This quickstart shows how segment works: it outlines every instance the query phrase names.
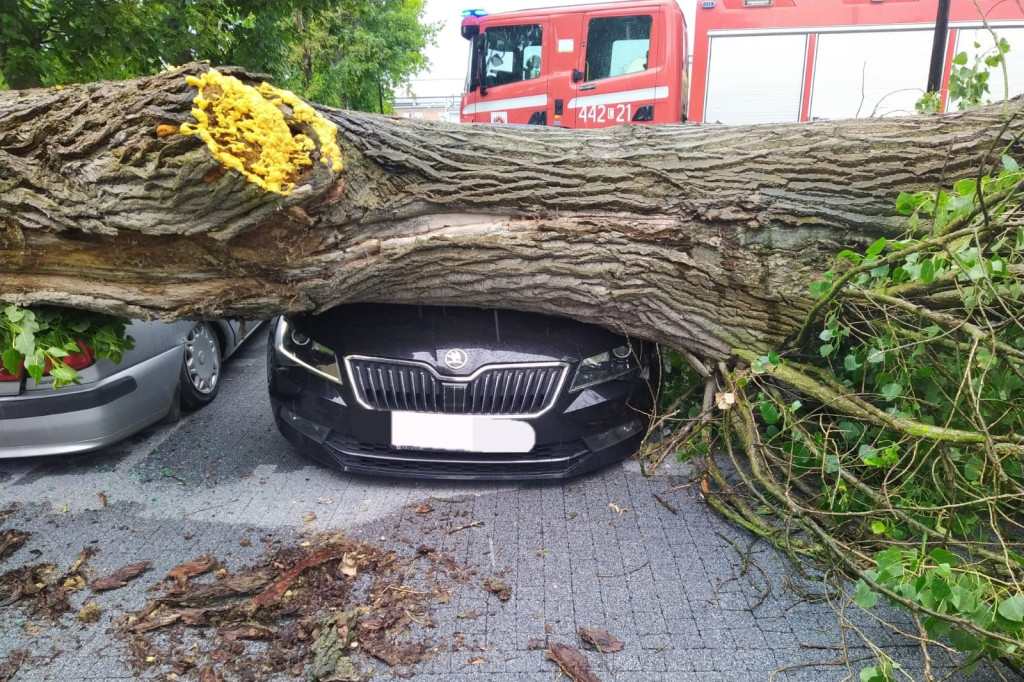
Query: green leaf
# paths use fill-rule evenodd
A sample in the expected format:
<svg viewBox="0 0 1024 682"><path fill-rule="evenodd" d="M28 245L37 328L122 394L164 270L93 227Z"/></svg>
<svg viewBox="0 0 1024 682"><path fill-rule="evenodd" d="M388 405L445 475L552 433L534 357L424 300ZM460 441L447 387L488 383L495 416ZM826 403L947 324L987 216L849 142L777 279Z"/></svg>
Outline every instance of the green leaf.
<svg viewBox="0 0 1024 682"><path fill-rule="evenodd" d="M12 348L4 349L2 356L2 364L7 371L12 374L17 374L21 362L24 356L18 351Z"/></svg>
<svg viewBox="0 0 1024 682"><path fill-rule="evenodd" d="M25 316L27 311L16 306L11 305L6 307L4 310L4 314L11 322L16 323L20 322Z"/></svg>
<svg viewBox="0 0 1024 682"><path fill-rule="evenodd" d="M870 525L872 532L877 535L885 533L887 529L887 525L883 522L878 520L873 520Z"/></svg>
<svg viewBox="0 0 1024 682"><path fill-rule="evenodd" d="M934 263L930 258L921 263L920 278L923 283L928 284L934 280L935 274L935 267Z"/></svg>
<svg viewBox="0 0 1024 682"><path fill-rule="evenodd" d="M35 342L33 334L29 333L21 333L14 339L13 348L28 358L35 353Z"/></svg>
<svg viewBox="0 0 1024 682"><path fill-rule="evenodd" d="M870 258L879 254L882 252L886 245L888 240L884 237L882 237L875 241L867 250L865 255Z"/></svg>
<svg viewBox="0 0 1024 682"><path fill-rule="evenodd" d="M970 178L962 179L954 183L953 187L957 193L963 196L974 194L976 192L977 184L977 180Z"/></svg>
<svg viewBox="0 0 1024 682"><path fill-rule="evenodd" d="M780 420L780 415L777 409L773 403L765 401L760 404L760 412L765 423L771 425L775 424Z"/></svg>
<svg viewBox="0 0 1024 682"><path fill-rule="evenodd" d="M961 52L955 55L953 60L953 64L963 66L968 63L968 56L966 52Z"/></svg>
<svg viewBox="0 0 1024 682"><path fill-rule="evenodd" d="M878 594L873 591L863 579L859 579L856 585L854 596L854 602L859 606L865 609L869 609L875 606L878 600Z"/></svg>
<svg viewBox="0 0 1024 682"><path fill-rule="evenodd" d="M844 359L844 366L846 370L851 371L855 371L861 367L861 363L857 360L856 356L852 354L847 354Z"/></svg>
<svg viewBox="0 0 1024 682"><path fill-rule="evenodd" d="M832 353L836 348L831 344L822 344L819 349L821 356L826 357Z"/></svg>
<svg viewBox="0 0 1024 682"><path fill-rule="evenodd" d="M1020 168L1017 162L1010 156L1004 153L1001 158L1002 164L1004 169L1012 173L1018 172Z"/></svg>
<svg viewBox="0 0 1024 682"><path fill-rule="evenodd" d="M952 645L958 650L962 652L969 652L981 650L982 646L981 642L973 636L959 629L952 629L949 634L949 639Z"/></svg>
<svg viewBox="0 0 1024 682"><path fill-rule="evenodd" d="M825 473L833 474L839 471L840 469L839 459L837 455L833 454L829 454L825 456L824 467Z"/></svg>
<svg viewBox="0 0 1024 682"><path fill-rule="evenodd" d="M810 293L814 296L819 297L827 293L831 288L831 283L824 281L818 281L812 283L809 287Z"/></svg>
<svg viewBox="0 0 1024 682"><path fill-rule="evenodd" d="M937 564L946 564L950 566L957 566L959 562L959 557L955 554L937 546L936 548L932 549L929 555Z"/></svg>
<svg viewBox="0 0 1024 682"><path fill-rule="evenodd" d="M924 198L920 193L916 194L911 194L904 192L900 192L896 200L896 211L901 215L910 216L922 205Z"/></svg>
<svg viewBox="0 0 1024 682"><path fill-rule="evenodd" d="M951 630L951 624L947 620L928 615L922 622L929 636L933 638L937 638L945 635Z"/></svg>
<svg viewBox="0 0 1024 682"><path fill-rule="evenodd" d="M885 385L881 388L881 392L888 402L897 398L903 393L903 386L897 382L892 382Z"/></svg>
<svg viewBox="0 0 1024 682"><path fill-rule="evenodd" d="M41 382L45 365L32 363L31 365L26 357L26 363L25 367L31 377L37 385Z"/></svg>
<svg viewBox="0 0 1024 682"><path fill-rule="evenodd" d="M76 370L66 365L52 367L50 374L55 380L54 386L66 385L70 383L77 383L79 379Z"/></svg>
<svg viewBox="0 0 1024 682"><path fill-rule="evenodd" d="M1019 623L1024 621L1024 595L1017 594L1000 602L997 608L998 614L1008 620Z"/></svg>

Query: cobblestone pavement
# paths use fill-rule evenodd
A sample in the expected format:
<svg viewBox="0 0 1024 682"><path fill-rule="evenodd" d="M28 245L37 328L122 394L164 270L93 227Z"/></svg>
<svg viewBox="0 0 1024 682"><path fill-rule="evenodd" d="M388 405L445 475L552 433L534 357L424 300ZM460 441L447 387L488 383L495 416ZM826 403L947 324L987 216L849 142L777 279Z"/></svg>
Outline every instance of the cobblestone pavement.
<svg viewBox="0 0 1024 682"><path fill-rule="evenodd" d="M350 477L322 468L297 455L274 428L265 391L264 340L251 341L227 367L218 401L172 426L158 427L98 454L69 458L0 461L0 509L17 502L19 508L3 527L30 531L33 537L0 567L1 571L42 559L67 567L86 545L99 551L89 565L100 576L131 562L153 560L152 577L100 595L73 594L74 608L93 597L106 609L99 622L83 626L67 613L58 624L35 621L18 606L0 608L0 666L11 651L25 647L34 653L14 680L134 679L123 640L116 635L115 617L144 606L147 587L173 566L209 551L235 569L260 558L267 540L295 543L313 530L339 532L389 548L407 548L424 542L479 570L475 579L454 587L450 601L434 608L435 638L448 643L435 657L410 669L422 681L556 680L558 669L531 640L566 643L584 649L577 634L579 627L605 628L626 643L622 651L603 655L586 650L592 670L603 681L777 680L781 682L858 679L858 670L874 660L861 635L880 645L915 678L920 678L920 651L878 621L849 605L850 627L841 629L832 604L807 599L796 584L819 593L816 584L794 577L792 566L771 548L717 517L692 486L664 495L679 513L672 513L653 498L686 476L644 478L632 461L566 484L440 484ZM506 603L481 589L479 577L504 570L513 595ZM386 665L367 659L361 662L378 679L393 678ZM137 674L145 679L165 679L169 669L156 666ZM412 513L424 501L436 508L430 515ZM984 667L971 680L999 679ZM481 524L450 534L448 530L473 521ZM468 611L482 614L474 620L458 617ZM312 510L317 518L309 524L302 517ZM906 620L888 613L909 632ZM851 667L842 662L844 642Z"/></svg>

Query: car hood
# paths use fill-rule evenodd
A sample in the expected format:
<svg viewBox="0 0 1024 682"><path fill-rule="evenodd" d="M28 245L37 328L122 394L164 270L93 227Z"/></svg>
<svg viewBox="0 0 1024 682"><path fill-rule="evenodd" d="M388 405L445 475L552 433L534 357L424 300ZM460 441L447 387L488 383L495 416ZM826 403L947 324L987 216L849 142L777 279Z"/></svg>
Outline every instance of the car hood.
<svg viewBox="0 0 1024 682"><path fill-rule="evenodd" d="M600 327L560 317L506 310L388 304L351 304L339 306L316 316L304 315L289 318L296 328L332 350L340 357L355 355L423 361L445 373L456 375L468 374L486 364L561 360L573 362L611 349L624 343L623 337ZM454 349L460 349L466 353L466 365L455 370L444 365L445 354Z"/></svg>

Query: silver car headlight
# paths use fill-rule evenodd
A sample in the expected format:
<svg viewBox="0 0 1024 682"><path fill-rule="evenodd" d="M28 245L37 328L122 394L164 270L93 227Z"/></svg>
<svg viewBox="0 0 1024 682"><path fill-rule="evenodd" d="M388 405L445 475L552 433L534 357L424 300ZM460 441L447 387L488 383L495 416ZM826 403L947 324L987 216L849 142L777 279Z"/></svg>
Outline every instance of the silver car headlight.
<svg viewBox="0 0 1024 682"><path fill-rule="evenodd" d="M292 326L286 319L282 317L277 327L275 335L275 348L281 355L317 375L339 384L343 384L337 358L333 350L313 340Z"/></svg>
<svg viewBox="0 0 1024 682"><path fill-rule="evenodd" d="M579 365L570 391L578 390L630 375L639 369L639 359L636 352L629 345L623 345L612 350L597 354L583 360Z"/></svg>

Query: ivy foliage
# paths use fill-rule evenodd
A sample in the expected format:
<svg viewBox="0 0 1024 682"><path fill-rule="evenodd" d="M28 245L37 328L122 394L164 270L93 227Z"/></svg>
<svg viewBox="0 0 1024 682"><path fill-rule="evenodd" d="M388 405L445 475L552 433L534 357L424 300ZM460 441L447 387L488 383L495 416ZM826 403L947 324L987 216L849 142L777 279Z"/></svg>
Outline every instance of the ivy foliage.
<svg viewBox="0 0 1024 682"><path fill-rule="evenodd" d="M19 375L22 367L37 385L45 374L52 376L54 389L73 383L80 383L77 371L63 362L69 355L83 353L82 345L91 350L95 359L108 359L116 363L121 361L124 353L134 348L134 340L126 334L126 319L72 309L46 306L28 309L8 304L0 310L0 359L5 370L11 374Z"/></svg>
<svg viewBox="0 0 1024 682"><path fill-rule="evenodd" d="M120 0L10 0L0 3L0 86L18 89L139 76L154 73L167 66L198 60L241 66L250 71L273 74L274 84L325 105L372 111L390 108L395 89L427 65L421 51L433 41L439 27L423 23L424 0L274 0L147 0L143 2Z"/></svg>

